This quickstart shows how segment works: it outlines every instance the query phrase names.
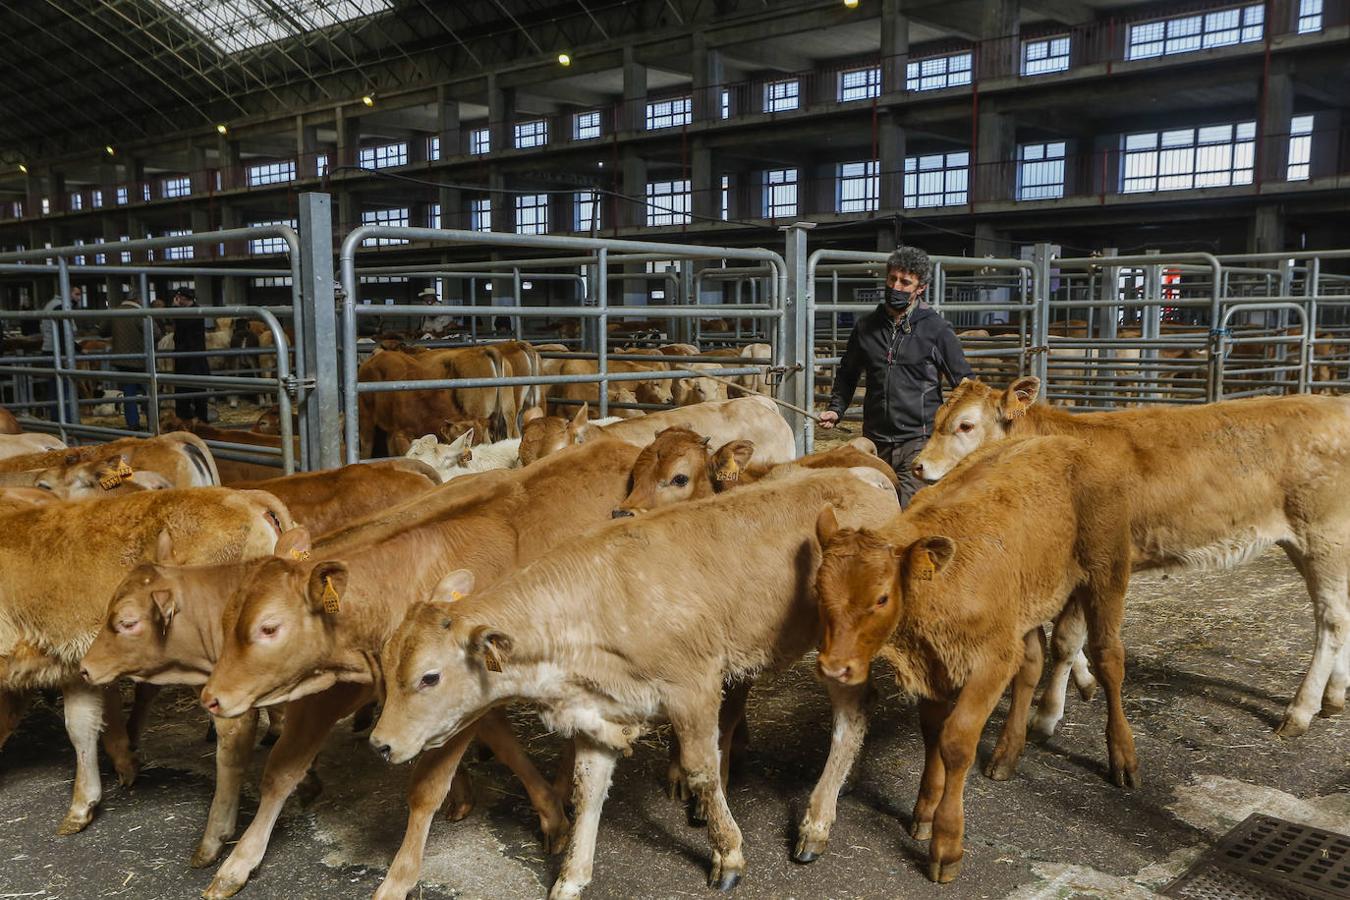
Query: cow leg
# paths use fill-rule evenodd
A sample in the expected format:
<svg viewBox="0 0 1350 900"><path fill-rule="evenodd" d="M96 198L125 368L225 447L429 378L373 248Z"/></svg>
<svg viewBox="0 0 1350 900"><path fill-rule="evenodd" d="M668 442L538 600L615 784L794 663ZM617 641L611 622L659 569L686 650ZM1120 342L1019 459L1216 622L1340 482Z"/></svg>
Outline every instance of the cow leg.
<svg viewBox="0 0 1350 900"><path fill-rule="evenodd" d="M135 686L133 703L127 726L131 746L133 750L138 748L140 738L148 722L154 701L162 689L160 685L153 684L146 682L138 682Z"/></svg>
<svg viewBox="0 0 1350 900"><path fill-rule="evenodd" d="M1033 695L1040 678L1043 666L1043 648L1042 643L1045 639L1043 629L1037 627L1026 633L1023 640L1023 661L1013 680L1013 687L1008 716L996 747L984 770L985 775L995 781L1007 781L1015 772L1025 745L1028 715Z"/></svg>
<svg viewBox="0 0 1350 900"><path fill-rule="evenodd" d="M574 739L564 739L556 772L552 787L555 795L561 804L569 803L571 798L576 755L576 744Z"/></svg>
<svg viewBox="0 0 1350 900"><path fill-rule="evenodd" d="M104 716L105 722L102 737L102 743L118 774L119 782L122 786L128 786L133 783L138 772L138 764L132 749L125 716L123 712L120 688L114 684L104 686Z"/></svg>
<svg viewBox="0 0 1350 900"><path fill-rule="evenodd" d="M1071 675L1080 697L1084 702L1092 700L1096 693L1097 683L1091 672L1086 654L1081 650L1074 656L1071 666Z"/></svg>
<svg viewBox="0 0 1350 900"><path fill-rule="evenodd" d="M474 736L476 728L470 727L463 730L444 746L421 754L414 766L408 789L409 816L403 840L386 876L374 896L375 900L403 900L416 884L420 876L426 841L432 821L455 780L459 762Z"/></svg>
<svg viewBox="0 0 1350 900"><path fill-rule="evenodd" d="M706 708L691 704L689 709L672 709L672 727L680 738L681 760L690 789L701 801L707 815L709 837L713 847L712 864L708 881L709 885L723 891L730 891L741 881L745 868L741 833L730 812L720 778L719 737L717 721Z"/></svg>
<svg viewBox="0 0 1350 900"><path fill-rule="evenodd" d="M576 735L576 740L573 801L576 821L560 873L550 892L550 900L577 900L591 880L597 832L603 804L609 788L619 752L613 749L596 743L582 735Z"/></svg>
<svg viewBox="0 0 1350 900"><path fill-rule="evenodd" d="M1314 544L1301 554L1296 549L1286 546L1286 551L1302 573L1313 603L1316 634L1313 660L1276 734L1286 739L1306 733L1313 716L1330 704L1331 712L1344 706L1345 662L1342 657L1350 634L1350 582L1345 561L1336 548L1324 548Z"/></svg>
<svg viewBox="0 0 1350 900"><path fill-rule="evenodd" d="M1082 610L1076 601L1070 600L1056 620L1051 643L1053 666L1051 676L1041 698L1037 713L1032 720L1031 729L1032 736L1037 739L1047 739L1053 735L1064 713L1066 694L1073 664L1086 642L1087 632Z"/></svg>
<svg viewBox="0 0 1350 900"><path fill-rule="evenodd" d="M945 700L925 699L919 699L918 712L921 732L925 747L925 760L919 791L911 818L910 835L917 840L929 840L932 835L933 820L945 786L946 772L940 751L940 740L944 723L951 711L951 704Z"/></svg>
<svg viewBox="0 0 1350 900"><path fill-rule="evenodd" d="M934 814L927 876L934 882L947 883L959 876L963 851L964 817L963 800L964 786L969 769L975 759L979 738L984 726L1013 674L1010 667L993 665L971 677L962 689L950 714L942 725L938 748L944 770L944 781L942 795Z"/></svg>
<svg viewBox="0 0 1350 900"><path fill-rule="evenodd" d="M190 861L192 868L200 868L212 864L219 858L225 842L233 836L237 824L241 786L252 754L259 713L255 708L234 719L212 717L216 736L216 784L203 835Z"/></svg>
<svg viewBox="0 0 1350 900"><path fill-rule="evenodd" d="M1095 672L1103 687L1108 705L1107 737L1110 778L1119 787L1137 787L1141 784L1132 732L1124 711L1121 690L1124 674L1125 651L1120 636L1124 607L1125 587L1128 582L1128 571L1122 571L1114 584L1091 586L1083 591L1081 604L1087 617L1089 652Z"/></svg>
<svg viewBox="0 0 1350 900"><path fill-rule="evenodd" d="M831 829L837 814L837 800L863 742L867 726L867 715L865 703L869 688L868 683L850 686L829 679L825 684L831 702L833 723L829 753L824 767L810 798L808 809L799 827L799 837L794 854L795 861L806 863L816 860L826 849Z"/></svg>
<svg viewBox="0 0 1350 900"><path fill-rule="evenodd" d="M0 690L0 748L1 750L22 719L26 708L27 696L25 692L5 690Z"/></svg>
<svg viewBox="0 0 1350 900"><path fill-rule="evenodd" d="M544 779L521 746L504 714L499 710L492 710L479 719L477 726L478 737L489 748L496 759L508 767L523 785L539 817L546 852L559 853L565 846L570 825L561 804L548 781Z"/></svg>
<svg viewBox="0 0 1350 900"><path fill-rule="evenodd" d="M304 778L308 769L335 723L369 700L369 688L361 685L342 684L289 704L282 736L269 755L262 778L262 796L257 813L232 852L219 869L203 896L209 900L221 900L238 892L261 862L277 819L287 799Z"/></svg>
<svg viewBox="0 0 1350 900"><path fill-rule="evenodd" d="M71 806L57 830L58 835L70 835L80 832L92 821L94 810L101 799L101 783L98 766L98 744L103 725L104 690L81 683L68 683L63 689L65 725L76 754L76 773Z"/></svg>
<svg viewBox="0 0 1350 900"><path fill-rule="evenodd" d="M719 736L718 740L721 784L724 792L728 789L733 744L738 734L747 730L745 712L752 681L739 681L725 689L719 713ZM690 825L701 826L708 824L701 797L695 796L689 812Z"/></svg>

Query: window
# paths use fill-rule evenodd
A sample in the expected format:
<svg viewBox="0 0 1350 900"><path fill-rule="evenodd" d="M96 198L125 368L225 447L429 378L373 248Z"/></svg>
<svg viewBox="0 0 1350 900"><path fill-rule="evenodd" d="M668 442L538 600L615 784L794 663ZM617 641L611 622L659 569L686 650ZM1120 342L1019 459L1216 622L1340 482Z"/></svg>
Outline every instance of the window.
<svg viewBox="0 0 1350 900"><path fill-rule="evenodd" d="M163 248L163 259L168 260L188 260L193 258L194 254L194 247L190 245L185 246L169 247ZM170 230L165 233L165 237L175 237L189 235L193 234L191 230Z"/></svg>
<svg viewBox="0 0 1350 900"><path fill-rule="evenodd" d="M393 8L393 0L287 0L283 5L256 1L224 3L219 0L159 0L177 20L199 32L225 54L238 53L283 39L298 37L309 32L332 27L351 20L385 12Z"/></svg>
<svg viewBox="0 0 1350 900"><path fill-rule="evenodd" d="M1300 0L1299 4L1297 26L1297 33L1301 34L1317 32L1321 30L1323 22L1323 0Z"/></svg>
<svg viewBox="0 0 1350 900"><path fill-rule="evenodd" d="M905 164L903 204L906 208L960 205L968 202L969 152L962 151L942 154L933 154L906 158Z"/></svg>
<svg viewBox="0 0 1350 900"><path fill-rule="evenodd" d="M120 186L116 188L116 201L117 205L126 205L128 202L128 188L125 186Z"/></svg>
<svg viewBox="0 0 1350 900"><path fill-rule="evenodd" d="M548 143L548 124L546 120L540 119L516 123L514 127L514 146L518 149L524 149L543 146Z"/></svg>
<svg viewBox="0 0 1350 900"><path fill-rule="evenodd" d="M94 260L95 265L104 265L107 261L107 253L95 253ZM97 244L102 244L106 243L106 238L98 237L93 241Z"/></svg>
<svg viewBox="0 0 1350 900"><path fill-rule="evenodd" d="M317 176L321 177L329 174L329 158L327 154L318 154L316 157L316 172Z"/></svg>
<svg viewBox="0 0 1350 900"><path fill-rule="evenodd" d="M288 245L284 238L274 235L250 239L247 248L249 255L261 255L285 253L288 251ZM298 225L297 219L283 219L279 220L262 221L250 223L250 227L277 225L286 225L296 229Z"/></svg>
<svg viewBox="0 0 1350 900"><path fill-rule="evenodd" d="M729 221L730 192L730 175L721 175L720 205L720 217L722 221Z"/></svg>
<svg viewBox="0 0 1350 900"><path fill-rule="evenodd" d="M79 266L86 265L86 258L83 254L73 257L73 264ZM83 246L86 242L82 239L77 238L72 241L73 246ZM82 296L82 300L86 300L84 305L87 305L87 299Z"/></svg>
<svg viewBox="0 0 1350 900"><path fill-rule="evenodd" d="M404 142L380 146L360 148L358 155L358 165L363 168L374 169L406 165L408 161L408 144Z"/></svg>
<svg viewBox="0 0 1350 900"><path fill-rule="evenodd" d="M955 54L928 58L907 63L906 68L906 89L913 91L933 90L971 84L973 54L969 52Z"/></svg>
<svg viewBox="0 0 1350 900"><path fill-rule="evenodd" d="M1065 34L1022 41L1022 55L1021 74L1026 76L1066 71L1070 68L1070 37Z"/></svg>
<svg viewBox="0 0 1350 900"><path fill-rule="evenodd" d="M769 112L778 112L798 109L800 105L800 82L796 79L790 79L766 83L765 90L764 111Z"/></svg>
<svg viewBox="0 0 1350 900"><path fill-rule="evenodd" d="M470 201L470 230L482 232L492 231L492 223L491 202L490 198L478 198Z"/></svg>
<svg viewBox="0 0 1350 900"><path fill-rule="evenodd" d="M588 111L573 115L573 136L575 140L587 140L601 137L601 119L599 111Z"/></svg>
<svg viewBox="0 0 1350 900"><path fill-rule="evenodd" d="M290 182L296 179L296 162L292 160L248 166L246 174L247 182L249 187Z"/></svg>
<svg viewBox="0 0 1350 900"><path fill-rule="evenodd" d="M647 103L646 112L646 128L652 130L686 125L690 123L692 106L691 97L685 96Z"/></svg>
<svg viewBox="0 0 1350 900"><path fill-rule="evenodd" d="M766 218L788 217L797 215L798 201L798 169L766 170L764 174L764 214Z"/></svg>
<svg viewBox="0 0 1350 900"><path fill-rule="evenodd" d="M428 161L434 161L439 160L441 156L440 149L440 140L439 136L431 136L427 142L427 157Z"/></svg>
<svg viewBox="0 0 1350 900"><path fill-rule="evenodd" d="M838 168L838 184L836 210L840 213L851 213L877 210L879 206L879 173L878 160L865 161L840 164Z"/></svg>
<svg viewBox="0 0 1350 900"><path fill-rule="evenodd" d="M1052 142L1022 145L1019 150L1018 186L1017 200L1034 200L1062 198L1064 194L1065 142Z"/></svg>
<svg viewBox="0 0 1350 900"><path fill-rule="evenodd" d="M1255 122L1246 122L1130 135L1124 137L1124 156L1121 188L1123 193L1151 192L1246 184L1253 182Z"/></svg>
<svg viewBox="0 0 1350 900"><path fill-rule="evenodd" d="M173 177L165 178L162 183L163 196L167 198L175 198L187 196L191 193L191 179L187 176L179 176Z"/></svg>
<svg viewBox="0 0 1350 900"><path fill-rule="evenodd" d="M591 232L600 229L600 199L597 191L579 191L574 194L574 221L573 230L579 232Z"/></svg>
<svg viewBox="0 0 1350 900"><path fill-rule="evenodd" d="M78 191L69 193L69 205L68 209L71 211L80 211L83 207L83 195Z"/></svg>
<svg viewBox="0 0 1350 900"><path fill-rule="evenodd" d="M428 208L428 227L435 229L441 229L441 207L439 203L431 203Z"/></svg>
<svg viewBox="0 0 1350 900"><path fill-rule="evenodd" d="M1263 38L1264 8L1261 3L1212 12L1151 21L1130 25L1126 55L1129 60L1152 58L1218 47L1258 41Z"/></svg>
<svg viewBox="0 0 1350 900"><path fill-rule="evenodd" d="M881 92L881 67L868 67L839 72L838 95L839 101L844 102L878 97Z"/></svg>
<svg viewBox="0 0 1350 900"><path fill-rule="evenodd" d="M151 188L150 183L146 182L141 185L143 202L149 202L151 199Z"/></svg>
<svg viewBox="0 0 1350 900"><path fill-rule="evenodd" d="M409 225L410 211L407 207L401 208L369 210L363 211L361 215L362 224L377 225L400 226L405 227ZM369 247L375 247L397 245L409 243L406 239L383 237L369 237L362 242L362 246Z"/></svg>
<svg viewBox="0 0 1350 900"><path fill-rule="evenodd" d="M91 208L101 208L103 205L103 190L96 188L91 191Z"/></svg>
<svg viewBox="0 0 1350 900"><path fill-rule="evenodd" d="M725 120L731 117L731 91L724 88L721 92L720 103L720 118Z"/></svg>
<svg viewBox="0 0 1350 900"><path fill-rule="evenodd" d="M1294 116L1291 122L1287 171L1287 181L1309 180L1310 176L1311 143L1314 125L1314 115Z"/></svg>
<svg viewBox="0 0 1350 900"><path fill-rule="evenodd" d="M472 130L470 133L470 153L474 155L481 155L489 153L491 149L490 129L486 128Z"/></svg>
<svg viewBox="0 0 1350 900"><path fill-rule="evenodd" d="M516 233L539 235L545 234L549 231L548 202L548 194L532 194L530 195L516 195L515 200Z"/></svg>
<svg viewBox="0 0 1350 900"><path fill-rule="evenodd" d="M279 288L287 288L291 287L291 276L265 276L252 278L252 286L262 288L272 287Z"/></svg>
<svg viewBox="0 0 1350 900"><path fill-rule="evenodd" d="M648 226L686 224L690 223L690 183L687 179L678 181L652 182L646 185L647 206L646 211L646 222Z"/></svg>
<svg viewBox="0 0 1350 900"><path fill-rule="evenodd" d="M120 254L120 263L130 263L132 260L132 253L129 251L122 251ZM119 237L120 241L125 242L130 240L129 235L123 235Z"/></svg>
<svg viewBox="0 0 1350 900"><path fill-rule="evenodd" d="M44 196L41 200L41 211L43 215L48 215L51 211L50 199Z"/></svg>

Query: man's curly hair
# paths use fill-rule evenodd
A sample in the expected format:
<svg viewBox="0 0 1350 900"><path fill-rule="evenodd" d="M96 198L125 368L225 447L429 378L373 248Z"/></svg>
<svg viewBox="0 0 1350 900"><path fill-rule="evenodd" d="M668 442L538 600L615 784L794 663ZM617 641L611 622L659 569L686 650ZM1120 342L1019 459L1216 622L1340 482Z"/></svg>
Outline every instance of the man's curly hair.
<svg viewBox="0 0 1350 900"><path fill-rule="evenodd" d="M926 287L930 284L933 270L931 260L926 252L916 247L908 246L900 246L888 256L887 263L887 273L897 270L909 272L918 277L922 285Z"/></svg>

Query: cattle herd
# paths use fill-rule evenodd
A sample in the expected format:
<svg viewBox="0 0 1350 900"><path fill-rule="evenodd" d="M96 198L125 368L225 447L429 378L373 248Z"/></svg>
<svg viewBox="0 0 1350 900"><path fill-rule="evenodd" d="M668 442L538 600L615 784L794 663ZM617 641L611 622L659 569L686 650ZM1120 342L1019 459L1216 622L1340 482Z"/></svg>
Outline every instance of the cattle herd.
<svg viewBox="0 0 1350 900"><path fill-rule="evenodd" d="M950 392L915 470L928 484L901 513L894 475L864 438L797 459L789 426L756 384L650 415L593 423L587 405L551 410L533 389L374 395L361 412L363 450L394 455L338 469L283 477L234 477L197 434L180 432L69 449L0 413L0 747L19 724L30 693L58 689L77 765L72 800L57 832L70 835L89 827L100 799L99 740L125 785L138 775L134 748L159 685L194 685L216 731L216 787L191 866L214 865L236 837L240 792L263 718L277 739L266 760L258 811L217 870L206 897L233 896L261 863L284 802L300 787L334 725L349 716L388 763L412 762L406 834L376 897L401 899L416 889L431 821L442 807L459 819L473 804L460 759L476 739L519 778L538 817L546 850L565 853L551 897L577 898L590 882L600 814L617 761L659 723L673 726L666 788L708 826L711 885L729 891L746 873L741 833L726 800L731 758L744 752L750 688L816 650L816 671L833 710L827 759L796 832L794 858L806 864L826 853L841 788L863 746L872 661L879 657L917 708L926 755L910 833L929 842L927 877L942 883L958 878L963 854L963 788L986 722L1010 685L1008 716L984 774L998 781L1013 776L1028 735L1055 731L1071 679L1086 698L1100 685L1107 707L1105 772L1120 789L1139 785L1142 771L1121 694L1128 686L1121 627L1130 573L1156 567L1230 567L1278 544L1305 579L1313 604L1314 656L1278 731L1291 738L1344 707L1350 668L1350 401L1304 395L1078 414L1037 402L1039 380L1022 376L1003 389L968 380ZM471 372L547 372L534 347L505 344L488 353L386 351L370 358L363 378L465 377ZM524 704L562 744L560 770L551 781L536 768L502 710ZM1053 669L1033 715L1033 700L1047 655ZM627 382L636 399L670 382ZM123 679L136 682L129 715L124 714ZM595 386L566 400L595 402Z"/></svg>

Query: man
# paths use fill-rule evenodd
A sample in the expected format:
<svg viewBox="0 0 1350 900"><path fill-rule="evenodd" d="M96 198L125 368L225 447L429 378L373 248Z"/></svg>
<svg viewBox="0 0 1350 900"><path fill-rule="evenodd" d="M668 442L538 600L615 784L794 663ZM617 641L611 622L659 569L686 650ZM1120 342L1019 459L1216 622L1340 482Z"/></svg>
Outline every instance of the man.
<svg viewBox="0 0 1350 900"><path fill-rule="evenodd" d="M174 352L195 352L204 353L206 349L205 320L197 317L173 319ZM204 423L208 420L208 405L205 397L191 399L180 399L175 401L175 413L178 419L185 421L196 419ZM182 375L210 375L208 358L202 355L186 358L179 357L174 359L174 373ZM174 308L187 308L196 307L195 293L190 288L178 288L171 299ZM174 393L186 393L201 392L206 389L202 386L176 385Z"/></svg>
<svg viewBox="0 0 1350 900"><path fill-rule="evenodd" d="M119 317L111 319L111 354L116 355L131 355L136 358L111 360L112 369L121 372L145 372L143 327L153 327L143 319L132 317ZM140 431L140 404L132 398L145 395L146 387L143 383L127 381L117 383L123 392L124 399L122 403L124 419L129 430ZM118 309L142 309L139 298L132 296L121 302Z"/></svg>
<svg viewBox="0 0 1350 900"><path fill-rule="evenodd" d="M932 266L927 254L917 248L901 246L887 259L887 284L884 302L856 322L836 373L834 388L827 410L818 418L821 429L832 429L851 404L860 376L866 374L862 432L877 445L878 455L894 468L899 480L899 497L903 509L924 484L912 472L913 462L925 444L942 400L941 377L953 386L973 375L950 323L921 302L931 281Z"/></svg>
<svg viewBox="0 0 1350 900"><path fill-rule="evenodd" d="M437 315L427 315L422 318L418 327L419 336L437 339L442 338L449 334L453 327L454 321L451 316L443 314ZM419 302L428 305L435 305L438 299L436 290L432 287L428 287L421 290L418 296Z"/></svg>

